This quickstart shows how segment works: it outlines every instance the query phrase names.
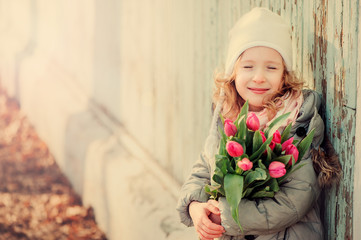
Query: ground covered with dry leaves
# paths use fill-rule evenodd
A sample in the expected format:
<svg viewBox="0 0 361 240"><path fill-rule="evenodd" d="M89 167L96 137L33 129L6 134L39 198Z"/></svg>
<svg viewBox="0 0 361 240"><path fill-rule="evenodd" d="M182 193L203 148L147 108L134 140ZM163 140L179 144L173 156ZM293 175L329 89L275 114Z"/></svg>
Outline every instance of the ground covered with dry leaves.
<svg viewBox="0 0 361 240"><path fill-rule="evenodd" d="M106 239L104 233L97 227L92 209L83 207L79 196L75 193L66 177L61 172L45 143L41 140L25 115L19 111L17 101L8 97L0 88L0 239L57 239Z"/></svg>

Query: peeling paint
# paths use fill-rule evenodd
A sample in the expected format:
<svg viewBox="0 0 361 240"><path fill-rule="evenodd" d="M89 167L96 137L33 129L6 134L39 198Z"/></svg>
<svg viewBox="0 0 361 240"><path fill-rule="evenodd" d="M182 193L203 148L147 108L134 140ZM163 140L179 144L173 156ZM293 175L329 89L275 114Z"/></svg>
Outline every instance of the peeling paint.
<svg viewBox="0 0 361 240"><path fill-rule="evenodd" d="M352 224L353 184L353 172L355 145L355 118L356 109L353 103L355 101L356 91L355 87L356 73L350 66L357 66L357 57L353 57L357 48L354 44L357 40L357 30L348 26L349 22L353 25L357 26L357 18L350 18L358 15L357 7L358 3L354 3L354 8L351 3L347 5L341 2L337 5L331 4L325 0L320 2L315 3L312 12L314 28L313 45L310 49L309 61L316 77L315 82L322 94L324 104L322 108L324 115L326 128L330 139L339 155L340 160L344 173L341 181L339 185L330 190L325 194L326 208L324 219L325 219L326 239L352 239L352 235L353 229Z"/></svg>

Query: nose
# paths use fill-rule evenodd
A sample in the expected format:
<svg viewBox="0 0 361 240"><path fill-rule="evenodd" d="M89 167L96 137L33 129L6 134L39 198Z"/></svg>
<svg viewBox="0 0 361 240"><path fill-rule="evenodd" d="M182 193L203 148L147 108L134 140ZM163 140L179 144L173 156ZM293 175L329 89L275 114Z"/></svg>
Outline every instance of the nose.
<svg viewBox="0 0 361 240"><path fill-rule="evenodd" d="M255 73L254 78L253 76L253 81L257 83L263 83L265 80L265 76L264 72L260 69L258 69Z"/></svg>

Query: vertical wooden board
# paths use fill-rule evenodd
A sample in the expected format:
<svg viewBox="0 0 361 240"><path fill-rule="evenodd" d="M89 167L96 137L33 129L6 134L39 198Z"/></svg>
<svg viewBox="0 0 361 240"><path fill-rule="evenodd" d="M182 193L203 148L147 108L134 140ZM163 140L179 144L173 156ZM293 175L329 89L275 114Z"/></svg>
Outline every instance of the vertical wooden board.
<svg viewBox="0 0 361 240"><path fill-rule="evenodd" d="M170 18L169 11L170 13L169 2L165 2L164 0L157 0L153 3L155 8L154 17L154 33L153 31L154 39L154 71L153 80L154 82L152 91L154 92L154 116L154 133L152 147L155 157L163 167L165 164L165 160L169 158L167 155L170 142L168 142L166 137L169 130L169 125L166 112L168 104L167 105L168 95L167 86L172 78L171 76L173 72L171 67L171 63L169 54L171 53L170 44L171 41L169 32L170 30L169 26Z"/></svg>
<svg viewBox="0 0 361 240"><path fill-rule="evenodd" d="M313 41L314 39L313 35L315 34L314 26L313 5L311 1L303 1L303 7L302 16L305 15L303 19L302 29L303 33L302 32L303 38L303 79L307 82L309 87L316 90L316 83L321 82L320 79L315 79L314 74L313 67L312 54L314 51Z"/></svg>
<svg viewBox="0 0 361 240"><path fill-rule="evenodd" d="M192 126L193 117L193 103L195 100L193 97L193 75L194 61L192 53L193 51L193 40L192 35L193 13L192 8L189 4L189 1L185 1L179 2L175 1L176 14L174 14L174 30L173 34L175 34L175 64L176 74L175 83L173 91L174 96L178 96L174 100L175 105L172 106L172 111L173 123L178 123L172 126L174 129L174 135L172 136L173 146L170 160L175 159L180 155L184 159L188 159L188 155L193 147L191 139L194 126ZM170 163L168 167L174 171L176 171Z"/></svg>
<svg viewBox="0 0 361 240"><path fill-rule="evenodd" d="M355 151L356 149L355 156L354 177L353 210L353 239L361 239L361 228L360 230L361 222L361 190L360 192L361 186L361 152L361 111L357 111L361 106L361 97L357 97L356 114L356 128ZM357 18L358 19L357 24L357 31L358 35L357 44L357 57L358 55L357 64L357 96L360 96L361 92L360 88L361 84L361 32L359 31L359 27L361 23L361 19L358 14ZM356 12L358 8L358 13L359 15L361 6L359 2L358 5L354 6Z"/></svg>
<svg viewBox="0 0 361 240"><path fill-rule="evenodd" d="M293 49L294 58L293 56L294 62L294 68L297 74L299 74L302 79L304 75L303 58L303 36L304 38L303 31L303 19L308 17L304 15L303 10L303 6L302 2L298 2L297 4L292 4L292 14L293 20L292 29L293 41L294 51Z"/></svg>
<svg viewBox="0 0 361 240"><path fill-rule="evenodd" d="M183 13L177 1L171 1L170 5L169 22L167 25L168 33L170 40L169 59L171 64L170 67L172 73L167 80L166 88L167 94L166 104L167 104L166 112L168 131L166 136L168 144L166 164L167 170L173 173L172 170L172 166L169 165L169 161L184 161L185 157L180 150L183 146L179 144L184 144L182 135L180 131L188 126L180 120L181 112L179 99L181 98L181 89L182 85L179 85L180 79L179 71L182 70L179 65L179 59L182 57L179 50L183 45L179 45L179 38L183 37L179 31L179 19ZM174 175L178 178L179 171Z"/></svg>
<svg viewBox="0 0 361 240"><path fill-rule="evenodd" d="M357 52L353 49L357 49L358 13L357 11L358 3L353 1L353 3L349 2L344 2L343 9L343 25L339 37L340 46L342 50L342 68L340 71L341 84L342 98L342 113L341 117L343 134L341 140L341 156L345 155L343 168L346 178L344 178L343 188L341 193L344 200L345 217L344 218L345 225L344 232L340 232L339 237L346 239L353 239L352 218L353 220L353 193L354 189L353 184L355 155L355 137L356 107L356 89L357 69L358 68L349 66L357 66Z"/></svg>
<svg viewBox="0 0 361 240"><path fill-rule="evenodd" d="M168 62L165 66L169 67L169 70L160 66L161 71L165 71L169 73L159 87L159 91L164 92L164 101L159 110L159 117L164 116L166 120L165 125L167 131L164 137L167 143L164 147L166 152L166 158L161 160L163 167L168 171L172 173L172 166L170 162L179 160L175 157L178 152L181 135L177 135L179 131L177 127L179 123L179 114L180 108L177 99L179 99L180 93L176 90L178 87L179 77L178 73L179 69L178 62L179 55L178 54L178 45L177 38L181 36L177 33L178 29L177 20L179 13L175 12L177 8L178 8L178 12L180 11L178 7L175 1L169 1L169 15L167 12L167 17L168 23L166 23L166 31L160 35L162 39L159 48L159 52L168 51L164 53ZM169 40L169 45L167 50L164 49L165 40ZM179 175L174 174L175 178L177 179ZM161 1L163 6L165 1ZM186 127L181 125L178 127Z"/></svg>
<svg viewBox="0 0 361 240"><path fill-rule="evenodd" d="M203 47L196 46L196 39L200 36L199 31L195 26L195 22L199 13L199 5L195 5L192 0L187 0L187 3L185 7L185 12L190 12L189 21L189 26L192 26L189 31L187 27L186 32L189 32L189 51L188 56L191 60L186 60L190 63L189 70L189 76L187 80L189 82L190 88L188 93L190 97L189 105L184 110L189 114L186 114L189 125L189 130L186 134L184 140L185 143L188 142L187 146L184 146L183 150L188 150L187 155L188 160L192 157L194 153L199 153L199 149L198 147L201 143L200 134L201 136L200 118L198 110L199 100L203 97L202 93L199 89L199 83L204 81L202 79L196 78L197 64L197 56L201 54L206 54ZM192 140L197 136L197 140ZM191 140L190 142L187 141Z"/></svg>
<svg viewBox="0 0 361 240"><path fill-rule="evenodd" d="M328 8L331 10L329 15L330 17L336 15L332 20L333 26L329 26L329 31L330 41L333 40L331 44L328 45L328 60L332 55L334 62L333 60L334 71L333 82L334 82L330 98L332 101L333 105L329 105L332 118L332 131L331 140L334 144L336 150L339 154L344 173L342 181L337 193L338 197L336 216L340 216L335 220L336 238L341 239L349 239L353 237L349 235L350 225L349 226L350 217L350 213L353 209L349 209L350 194L349 187L350 175L352 179L352 176L348 165L352 160L349 154L352 150L352 144L349 138L352 133L352 129L348 130L345 124L350 118L349 111L344 108L344 83L345 79L344 70L344 58L341 40L344 26L343 17L343 13L344 9L343 2L339 2L343 4L335 5L335 8ZM333 11L335 15L331 15ZM335 206L329 206L332 208Z"/></svg>
<svg viewBox="0 0 361 240"><path fill-rule="evenodd" d="M122 38L121 45L121 82L120 86L122 106L122 121L129 132L136 137L138 143L151 152L154 135L154 121L153 108L155 103L153 95L154 55L154 39L153 34L154 30L153 17L154 10L153 6L146 6L139 9L140 1L132 1L130 2L123 2L120 8L121 12L121 34Z"/></svg>
<svg viewBox="0 0 361 240"><path fill-rule="evenodd" d="M251 8L246 5L245 3L241 3L241 1L237 1L233 0L234 1L230 1L230 5L229 8L231 19L233 22L234 23L238 20L241 15L242 9L243 7L243 10L249 11ZM227 34L229 29L224 32Z"/></svg>
<svg viewBox="0 0 361 240"><path fill-rule="evenodd" d="M319 70L320 62L320 57L322 52L318 45L319 41L319 37L321 29L322 24L320 22L320 18L318 14L321 12L317 9L320 9L319 5L320 4L315 1L313 1L310 7L310 13L312 16L313 31L311 35L309 37L308 35L309 41L309 45L311 46L310 57L309 56L310 60L311 67L315 81L315 90L323 94L323 99L324 101L323 85L325 81ZM324 103L321 108L324 109Z"/></svg>
<svg viewBox="0 0 361 240"><path fill-rule="evenodd" d="M354 138L355 140L354 131L354 111L350 109L344 108L342 111L342 116L340 120L341 132L340 139L336 139L341 142L340 144L339 155L343 171L343 176L340 184L336 191L335 195L329 193L327 201L328 205L326 214L330 216L327 218L332 220L328 224L335 232L329 232L329 236L333 239L352 239L352 202L353 180L353 162L355 149L354 148ZM351 130L346 129L350 126ZM334 199L336 194L336 200Z"/></svg>
<svg viewBox="0 0 361 240"><path fill-rule="evenodd" d="M343 103L347 108L354 109L356 108L356 81L347 81L347 79L356 79L357 75L357 69L355 65L358 55L356 50L358 45L357 37L358 29L358 11L359 3L356 1L345 1L343 8L343 25L339 35L339 41L342 48L343 64L343 69L342 74L344 82L342 91L344 92L343 98L344 102Z"/></svg>
<svg viewBox="0 0 361 240"><path fill-rule="evenodd" d="M205 12L209 11L212 1L207 4L204 0L193 3L194 12L193 21L194 30L193 39L194 49L193 56L194 60L193 85L193 91L192 93L195 100L193 104L193 121L192 126L194 129L193 135L191 139L195 139L192 141L193 147L189 155L189 159L194 161L202 150L208 127L210 111L211 105L209 101L210 99L208 93L210 91L208 82L212 80L206 76L209 76L209 69L206 68L210 53L209 44L212 39L208 38L206 35L207 30L212 23L205 17Z"/></svg>
<svg viewBox="0 0 361 240"><path fill-rule="evenodd" d="M144 48L139 53L139 59L144 61L144 64L139 65L139 71L143 74L137 79L138 83L138 88L140 92L138 96L140 100L140 110L137 115L140 120L141 127L137 126L136 136L141 136L140 141L149 151L153 152L153 147L155 133L154 132L154 117L153 113L154 107L154 59L155 54L154 50L155 40L154 33L155 7L153 3L149 1L142 1L143 8L138 8L139 14L139 18L138 23L141 34L139 39Z"/></svg>
<svg viewBox="0 0 361 240"><path fill-rule="evenodd" d="M323 94L326 105L325 106L326 130L327 130L329 136L335 147L337 152L339 153L338 142L334 140L335 132L337 132L338 124L335 124L334 119L335 117L339 116L338 109L334 104L334 95L337 83L336 77L337 73L335 68L334 61L335 57L337 57L337 52L338 48L333 43L334 39L335 19L339 19L339 13L335 16L327 12L330 11L335 12L327 5L321 4L320 8L322 9L321 14L315 16L320 17L319 22L326 25L320 25L320 31L318 37L320 41L319 46L321 57L321 63L319 66L320 73L324 81L323 90ZM337 222L340 218L338 210L336 208L334 214L325 218L329 220L326 224L326 236L332 239L336 238ZM333 211L333 207L338 206L334 201L336 196L327 195L325 214L327 215L331 211ZM329 32L332 28L333 32Z"/></svg>
<svg viewBox="0 0 361 240"><path fill-rule="evenodd" d="M141 48L141 37L139 34L139 26L137 22L139 15L137 11L137 1L132 1L130 2L122 2L121 11L121 36L127 36L122 38L121 47L121 62L122 66L121 81L121 91L123 105L122 108L123 116L122 120L126 128L134 135L134 129L136 125L132 119L137 118L140 110L139 105L140 104L139 97L140 92L138 80L142 76L138 76L138 72L142 71L138 66L146 63L143 62L137 57L143 54L133 54L136 53L142 53ZM137 42L133 40L137 38Z"/></svg>

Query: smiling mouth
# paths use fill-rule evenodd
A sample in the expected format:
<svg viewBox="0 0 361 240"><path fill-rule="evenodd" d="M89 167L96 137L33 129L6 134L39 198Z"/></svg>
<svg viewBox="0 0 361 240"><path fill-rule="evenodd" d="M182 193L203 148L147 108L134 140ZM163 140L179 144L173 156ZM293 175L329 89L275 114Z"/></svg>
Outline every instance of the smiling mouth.
<svg viewBox="0 0 361 240"><path fill-rule="evenodd" d="M267 88L248 88L250 91L256 94L262 94L266 93L269 89Z"/></svg>

